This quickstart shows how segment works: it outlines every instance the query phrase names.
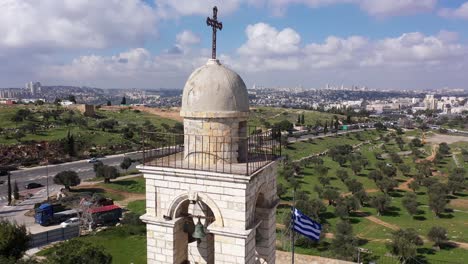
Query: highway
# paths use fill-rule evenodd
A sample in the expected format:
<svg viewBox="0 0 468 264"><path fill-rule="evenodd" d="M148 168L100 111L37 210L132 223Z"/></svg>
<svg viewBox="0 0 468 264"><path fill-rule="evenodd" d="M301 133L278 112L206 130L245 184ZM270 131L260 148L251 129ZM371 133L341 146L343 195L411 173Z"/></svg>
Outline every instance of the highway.
<svg viewBox="0 0 468 264"><path fill-rule="evenodd" d="M96 176L93 170L93 164L88 162L88 160L82 160L73 162L54 165L44 166L22 169L11 172L11 180L13 185L15 181L17 182L20 192L25 189L24 186L29 183L33 182L41 184L45 186L38 189L44 189L47 184L47 177L49 184L49 190L53 189L57 190L62 186L53 184L53 177L58 173L62 171L71 170L77 172L82 181ZM135 159L142 159L142 153L133 152L129 153L109 156L100 159L104 164L112 166L119 166L125 156ZM317 135L308 134L297 137L289 137L288 141L292 143L298 141L304 141L310 139L315 139L337 135L334 133L325 134L321 133ZM6 205L7 201L7 183L6 176L1 176L0 180L5 182L0 185L0 206ZM344 134L364 131L364 129L355 129L357 130L343 131L338 132L338 134ZM129 169L134 169L138 164L134 163ZM50 191L50 196L54 193Z"/></svg>
<svg viewBox="0 0 468 264"><path fill-rule="evenodd" d="M49 188L52 189L57 189L58 185L53 184L53 177L58 173L62 171L71 170L77 172L82 181L88 179L95 177L95 174L93 170L93 163L88 163L88 159L79 161L72 162L54 165L36 167L23 169L11 172L11 181L13 186L15 181L17 182L20 192L25 189L24 186L29 183L33 182L41 184L45 186L38 189L44 189L47 184L47 176L48 174ZM120 167L119 166L125 156L134 159L141 159L141 153L128 153L126 154L115 155L98 159L107 165ZM0 205L5 205L7 202L7 177L2 175L1 179L4 183L0 185ZM134 169L138 164L133 163L129 170Z"/></svg>

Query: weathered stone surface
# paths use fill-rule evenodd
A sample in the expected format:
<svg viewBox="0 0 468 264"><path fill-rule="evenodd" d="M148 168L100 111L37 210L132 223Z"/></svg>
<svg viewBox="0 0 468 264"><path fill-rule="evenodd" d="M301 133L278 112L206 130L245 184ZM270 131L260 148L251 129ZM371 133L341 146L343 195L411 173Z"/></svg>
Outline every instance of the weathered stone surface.
<svg viewBox="0 0 468 264"><path fill-rule="evenodd" d="M256 174L249 176L245 176L205 172L197 172L196 176L188 174L179 169L159 168L147 166L140 166L147 181L147 212L143 218L148 225L148 261L153 260L163 263L181 263L176 261L188 259L191 263L255 263L256 259L260 257L274 264L275 244L275 215L277 198L276 193L276 164L272 163ZM197 242L188 243L188 237L184 230L183 218L177 218L179 213L185 211L194 215L213 215L216 220L209 222L208 235L201 243ZM194 207L188 203L188 199L197 199L204 207ZM260 233L260 240L256 241L256 232ZM167 221L163 216L172 217ZM146 220L145 216L155 220Z"/></svg>

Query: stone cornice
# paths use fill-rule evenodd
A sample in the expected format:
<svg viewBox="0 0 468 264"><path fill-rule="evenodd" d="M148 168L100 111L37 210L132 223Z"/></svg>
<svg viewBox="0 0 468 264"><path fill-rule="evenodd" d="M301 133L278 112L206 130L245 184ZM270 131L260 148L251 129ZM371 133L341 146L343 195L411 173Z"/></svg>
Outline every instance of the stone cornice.
<svg viewBox="0 0 468 264"><path fill-rule="evenodd" d="M147 165L140 165L136 167L143 173L145 178L152 179L158 179L152 175L159 175L180 177L189 178L218 181L225 182L245 184L249 183L252 178L265 169L270 166L275 162L273 161L266 165L255 173L251 175L245 175L225 173L206 171L187 169L174 168L153 166Z"/></svg>

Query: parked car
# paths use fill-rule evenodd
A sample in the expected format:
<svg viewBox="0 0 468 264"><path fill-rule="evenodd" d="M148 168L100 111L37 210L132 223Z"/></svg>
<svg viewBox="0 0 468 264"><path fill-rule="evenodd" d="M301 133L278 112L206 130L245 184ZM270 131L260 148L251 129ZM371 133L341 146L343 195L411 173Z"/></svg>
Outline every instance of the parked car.
<svg viewBox="0 0 468 264"><path fill-rule="evenodd" d="M77 226L81 225L80 224L80 219L76 217L72 217L74 218L71 218L61 223L60 226L63 228Z"/></svg>
<svg viewBox="0 0 468 264"><path fill-rule="evenodd" d="M94 157L90 159L89 158L88 163L95 163L101 160L97 159L99 158Z"/></svg>
<svg viewBox="0 0 468 264"><path fill-rule="evenodd" d="M25 189L33 189L43 187L43 185L39 183L37 183L31 182L33 183L29 183L25 185Z"/></svg>

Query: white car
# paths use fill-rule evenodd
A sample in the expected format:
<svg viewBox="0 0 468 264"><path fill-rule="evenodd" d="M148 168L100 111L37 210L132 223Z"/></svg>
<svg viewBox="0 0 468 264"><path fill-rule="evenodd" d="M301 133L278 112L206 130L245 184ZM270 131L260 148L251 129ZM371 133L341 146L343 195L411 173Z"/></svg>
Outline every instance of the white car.
<svg viewBox="0 0 468 264"><path fill-rule="evenodd" d="M97 159L99 158L94 157L90 159L89 158L88 163L95 163L101 160Z"/></svg>
<svg viewBox="0 0 468 264"><path fill-rule="evenodd" d="M74 217L72 218L71 218L65 221L60 224L62 228L70 227L75 226L79 226L80 224L80 219L75 217Z"/></svg>

